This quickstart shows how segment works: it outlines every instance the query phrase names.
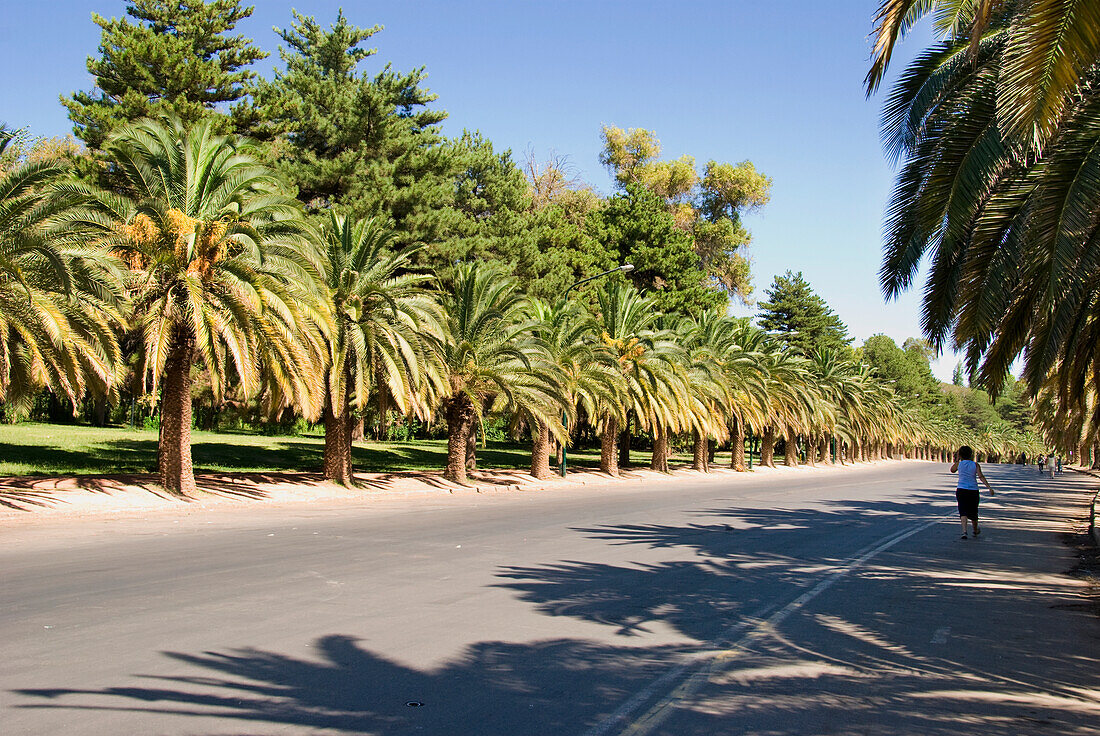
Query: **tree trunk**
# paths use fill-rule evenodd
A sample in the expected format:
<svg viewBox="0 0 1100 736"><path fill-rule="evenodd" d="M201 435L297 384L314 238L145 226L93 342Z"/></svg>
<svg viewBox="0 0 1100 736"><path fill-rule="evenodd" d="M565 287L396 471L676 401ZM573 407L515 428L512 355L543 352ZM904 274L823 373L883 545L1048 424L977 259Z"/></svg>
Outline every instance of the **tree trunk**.
<svg viewBox="0 0 1100 736"><path fill-rule="evenodd" d="M745 461L745 436L744 425L740 419L733 417L732 422L731 442L732 446L731 455L731 468L738 472L746 472Z"/></svg>
<svg viewBox="0 0 1100 736"><path fill-rule="evenodd" d="M474 409L465 395L461 395L444 400L443 408L448 428L448 461L444 476L448 480L465 485L467 479L466 472L468 439L473 433Z"/></svg>
<svg viewBox="0 0 1100 736"><path fill-rule="evenodd" d="M760 449L760 465L767 467L774 468L774 452L776 440L776 431L771 427L767 427L763 432Z"/></svg>
<svg viewBox="0 0 1100 736"><path fill-rule="evenodd" d="M804 441L806 461L806 464L811 467L815 467L816 463L818 447L816 442L813 441L807 436Z"/></svg>
<svg viewBox="0 0 1100 736"><path fill-rule="evenodd" d="M600 467L601 471L613 476L619 476L618 456L616 444L618 437L618 422L616 417L608 416L605 421L604 430L601 436L601 450Z"/></svg>
<svg viewBox="0 0 1100 736"><path fill-rule="evenodd" d="M790 433L786 433L784 439L785 444L784 451L784 461L786 466L791 467L795 467L799 466L798 455L797 437Z"/></svg>
<svg viewBox="0 0 1100 736"><path fill-rule="evenodd" d="M827 435L823 435L818 445L818 462L824 464L835 464L830 452L830 437Z"/></svg>
<svg viewBox="0 0 1100 736"><path fill-rule="evenodd" d="M548 427L539 421L533 429L533 443L531 467L530 474L536 478L543 479L551 477L551 472L549 463L550 453L550 435Z"/></svg>
<svg viewBox="0 0 1100 736"><path fill-rule="evenodd" d="M618 467L626 468L630 466L631 441L632 437L629 416L624 427L618 434Z"/></svg>
<svg viewBox="0 0 1100 736"><path fill-rule="evenodd" d="M697 429L693 429L693 469L700 472L705 473L709 472L709 443L707 438Z"/></svg>
<svg viewBox="0 0 1100 736"><path fill-rule="evenodd" d="M465 466L467 472L471 472L476 471L477 467L476 455L477 445L477 427L476 418L471 423L470 430L467 434L466 438L465 453Z"/></svg>
<svg viewBox="0 0 1100 736"><path fill-rule="evenodd" d="M352 420L351 429L351 442L362 441L365 439L365 418L361 416ZM382 438L383 440L385 437L384 431Z"/></svg>
<svg viewBox="0 0 1100 736"><path fill-rule="evenodd" d="M187 495L196 491L191 452L191 432L192 414L190 369L192 360L193 340L188 336L176 334L166 360L162 397L160 442L158 448L158 465L162 487L168 492L175 495Z"/></svg>
<svg viewBox="0 0 1100 736"><path fill-rule="evenodd" d="M657 423L654 433L654 439L651 457L650 469L662 473L668 473L668 437L666 428L662 424Z"/></svg>
<svg viewBox="0 0 1100 736"><path fill-rule="evenodd" d="M345 389L342 396L334 396L330 386L326 386L326 399L324 411L325 441L323 463L324 478L345 485L350 485L353 481L351 458L353 419L350 406L350 397Z"/></svg>

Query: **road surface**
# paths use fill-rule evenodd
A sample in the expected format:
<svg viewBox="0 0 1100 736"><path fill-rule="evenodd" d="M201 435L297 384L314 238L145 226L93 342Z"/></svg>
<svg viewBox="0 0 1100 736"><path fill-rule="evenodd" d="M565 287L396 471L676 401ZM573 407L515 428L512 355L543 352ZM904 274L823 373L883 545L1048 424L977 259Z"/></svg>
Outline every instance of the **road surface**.
<svg viewBox="0 0 1100 736"><path fill-rule="evenodd" d="M0 532L0 734L387 734L600 736L658 734L1100 734L1100 621L1062 535L1083 512L1092 478L1069 474L1051 482L1032 468L992 466L985 471L1000 493L993 503L983 494L984 533L980 539L960 540L951 477L943 464L894 462L852 471L792 472L728 483L679 483L655 487L342 506L199 513L186 517L34 524Z"/></svg>

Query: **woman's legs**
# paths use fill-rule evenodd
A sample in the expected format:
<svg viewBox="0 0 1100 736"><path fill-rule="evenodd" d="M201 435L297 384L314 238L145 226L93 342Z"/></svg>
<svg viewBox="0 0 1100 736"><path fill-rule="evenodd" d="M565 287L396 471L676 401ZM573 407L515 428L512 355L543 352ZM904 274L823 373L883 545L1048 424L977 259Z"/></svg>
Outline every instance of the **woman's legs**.
<svg viewBox="0 0 1100 736"><path fill-rule="evenodd" d="M965 538L967 535L968 527L967 529L968 518L964 515L960 515L960 519L962 530L962 534Z"/></svg>

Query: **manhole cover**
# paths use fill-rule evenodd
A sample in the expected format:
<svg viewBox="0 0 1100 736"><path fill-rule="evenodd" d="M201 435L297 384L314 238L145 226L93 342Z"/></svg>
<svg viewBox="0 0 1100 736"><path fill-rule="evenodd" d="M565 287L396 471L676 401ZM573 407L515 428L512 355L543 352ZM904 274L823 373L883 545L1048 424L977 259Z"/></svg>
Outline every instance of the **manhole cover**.
<svg viewBox="0 0 1100 736"><path fill-rule="evenodd" d="M420 701L409 701L404 704L408 707L419 708L417 707L421 707L425 704Z"/></svg>

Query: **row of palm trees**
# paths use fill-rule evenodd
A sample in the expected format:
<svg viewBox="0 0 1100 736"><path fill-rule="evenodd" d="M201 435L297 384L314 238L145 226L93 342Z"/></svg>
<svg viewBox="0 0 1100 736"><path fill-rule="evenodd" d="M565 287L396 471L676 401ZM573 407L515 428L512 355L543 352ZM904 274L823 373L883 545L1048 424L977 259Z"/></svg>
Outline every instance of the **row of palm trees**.
<svg viewBox="0 0 1100 736"><path fill-rule="evenodd" d="M651 298L622 282L608 280L592 307L564 299L553 305L526 297L515 279L490 263L460 263L445 289L409 266L415 250L394 248L392 234L377 220L356 220L331 211L319 222L310 221L247 140L168 120L139 120L105 144L107 189L76 182L57 164L24 165L0 176L0 399L18 410L43 386L75 403L88 392L116 400L121 386L160 397L161 435L157 454L161 484L172 493L187 493L196 487L189 448L194 370L207 376L216 402L232 389L259 398L270 415L289 410L325 424L324 475L340 483L352 483L351 446L356 413L373 404L426 420L438 411L449 429L447 478L462 483L475 460L477 426L488 415L503 415L533 439L531 474L547 477L553 445L566 446L582 421L600 433L602 470L617 475L620 435L648 431L653 438L651 468L666 472L674 436L692 437L694 467L706 472L715 443L731 441L733 468L743 468L746 432L760 437L765 465L782 439L788 463L796 463L799 444L811 463L827 459L834 442L849 459L869 459L902 449L926 458L960 442L962 428L922 421L901 409L891 389L864 366L831 351L800 358L746 321L708 312L690 318L660 313ZM988 452L1008 452L1003 442L990 440Z"/></svg>

